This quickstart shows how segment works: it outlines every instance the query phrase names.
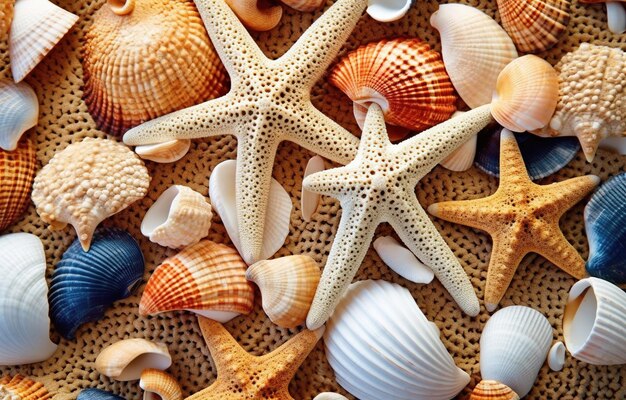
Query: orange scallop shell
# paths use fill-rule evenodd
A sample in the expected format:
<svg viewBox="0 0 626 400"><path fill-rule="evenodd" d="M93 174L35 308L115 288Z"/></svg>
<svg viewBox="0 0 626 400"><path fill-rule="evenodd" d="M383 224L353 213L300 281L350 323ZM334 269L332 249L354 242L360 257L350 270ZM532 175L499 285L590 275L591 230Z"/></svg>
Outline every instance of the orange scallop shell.
<svg viewBox="0 0 626 400"><path fill-rule="evenodd" d="M9 152L0 149L0 231L6 228L18 219L26 209L30 200L30 195L34 179L36 167L36 157L34 145L29 139L23 139L15 150Z"/></svg>
<svg viewBox="0 0 626 400"><path fill-rule="evenodd" d="M42 383L34 381L19 374L14 376L5 376L0 379L0 396L4 395L8 397L1 397L4 399L27 400L45 400L52 399L52 395L48 391Z"/></svg>
<svg viewBox="0 0 626 400"><path fill-rule="evenodd" d="M491 380L482 380L475 388L470 396L469 400L519 400L519 396L508 386L499 382Z"/></svg>

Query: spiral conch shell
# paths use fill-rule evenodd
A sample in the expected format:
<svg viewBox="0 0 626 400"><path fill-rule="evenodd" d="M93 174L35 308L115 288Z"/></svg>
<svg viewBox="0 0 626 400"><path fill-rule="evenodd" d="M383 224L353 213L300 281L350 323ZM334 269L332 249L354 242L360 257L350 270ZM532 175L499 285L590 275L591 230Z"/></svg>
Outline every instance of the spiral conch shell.
<svg viewBox="0 0 626 400"><path fill-rule="evenodd" d="M84 251L88 251L93 233L100 222L110 216L119 212L146 195L150 180L148 172L142 161L125 146L111 140L87 138L81 142L72 144L54 156L46 166L38 173L34 183L32 198L37 207L37 211L43 221L49 224L52 231L62 229L69 223L74 226Z"/></svg>
<svg viewBox="0 0 626 400"><path fill-rule="evenodd" d="M35 147L29 139L22 139L15 151L5 151L0 149L0 232L14 222L23 214L29 203L31 190L35 174L37 164L36 160Z"/></svg>
<svg viewBox="0 0 626 400"><path fill-rule="evenodd" d="M53 397L42 383L40 383L18 374L14 376L5 376L0 379L0 399L5 400L47 400Z"/></svg>

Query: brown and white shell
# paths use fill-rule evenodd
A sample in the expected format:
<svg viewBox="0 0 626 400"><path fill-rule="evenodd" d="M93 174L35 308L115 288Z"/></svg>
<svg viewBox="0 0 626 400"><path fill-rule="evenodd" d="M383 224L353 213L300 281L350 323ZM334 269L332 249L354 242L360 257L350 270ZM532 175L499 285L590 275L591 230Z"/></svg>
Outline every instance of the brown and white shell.
<svg viewBox="0 0 626 400"><path fill-rule="evenodd" d="M17 149L10 152L0 149L0 232L17 220L23 213L29 204L31 191L36 169L36 157L35 148L32 142L28 139L22 139L19 143Z"/></svg>
<svg viewBox="0 0 626 400"><path fill-rule="evenodd" d="M40 383L18 374L14 376L5 376L0 379L0 399L7 400L47 400L53 397L42 383Z"/></svg>
<svg viewBox="0 0 626 400"><path fill-rule="evenodd" d="M174 377L164 371L150 368L143 371L141 374L139 385L144 391L143 400L183 400L183 395L180 386Z"/></svg>
<svg viewBox="0 0 626 400"><path fill-rule="evenodd" d="M469 398L469 400L519 400L519 397L511 388L504 384L493 380L482 380L474 389Z"/></svg>

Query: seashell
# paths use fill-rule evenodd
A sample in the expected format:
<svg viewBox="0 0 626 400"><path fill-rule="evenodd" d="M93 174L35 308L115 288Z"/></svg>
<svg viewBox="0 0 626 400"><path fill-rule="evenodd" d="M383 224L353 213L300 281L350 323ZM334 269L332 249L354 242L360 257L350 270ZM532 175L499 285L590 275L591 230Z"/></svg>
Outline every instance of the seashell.
<svg viewBox="0 0 626 400"><path fill-rule="evenodd" d="M626 9L624 4L624 0L615 0L611 1L601 0L580 0L580 3L588 3L592 4L599 3L605 3L607 11L607 24L610 31L616 34L620 35L626 31Z"/></svg>
<svg viewBox="0 0 626 400"><path fill-rule="evenodd" d="M400 19L405 16L413 3L413 0L369 0L368 2L367 13L374 19L380 22L392 22Z"/></svg>
<svg viewBox="0 0 626 400"><path fill-rule="evenodd" d="M0 398L4 400L47 400L53 397L42 383L40 383L18 374L14 376L5 376L0 379Z"/></svg>
<svg viewBox="0 0 626 400"><path fill-rule="evenodd" d="M528 133L514 133L515 137L522 155L529 177L533 180L541 179L563 169L576 155L580 148L578 141L574 138L541 138ZM481 131L478 136L477 152L475 162L478 168L492 176L499 177L500 145L500 135L504 128L495 122Z"/></svg>
<svg viewBox="0 0 626 400"><path fill-rule="evenodd" d="M146 369L141 374L139 385L144 391L143 400L182 400L183 398L182 391L177 381L169 374L163 371L155 369Z"/></svg>
<svg viewBox="0 0 626 400"><path fill-rule="evenodd" d="M320 199L320 195L317 193L309 191L302 187L301 198L301 212L304 221L310 221L313 215L316 211L319 205ZM305 169L303 179L307 177L308 175L325 170L325 166L323 158L319 156L314 156L309 160Z"/></svg>
<svg viewBox="0 0 626 400"><path fill-rule="evenodd" d="M383 281L367 280L351 284L348 290L329 320L324 337L327 358L340 385L354 396L362 400L374 399L380 400L427 398L432 400L452 398L470 382L469 375L454 365L454 361L440 340L439 335L417 306L409 291L401 286Z"/></svg>
<svg viewBox="0 0 626 400"><path fill-rule="evenodd" d="M410 129L398 126L386 124L386 128L388 136L390 141L395 143L405 138L411 133ZM354 102L353 105L353 113L356 121L360 129L363 130L367 112L369 107L362 106L361 104Z"/></svg>
<svg viewBox="0 0 626 400"><path fill-rule="evenodd" d="M388 124L419 131L426 129L446 120L454 113L456 98L452 84L447 74L439 53L431 49L428 44L417 38L405 39L383 40L362 46L341 59L331 72L330 82L341 90L355 103L365 108L372 103L378 104L382 109Z"/></svg>
<svg viewBox="0 0 626 400"><path fill-rule="evenodd" d="M125 400L124 398L109 392L95 388L89 388L81 391L76 400Z"/></svg>
<svg viewBox="0 0 626 400"><path fill-rule="evenodd" d="M11 151L15 150L22 135L29 129L35 126L38 120L39 107L37 97L33 89L27 84L23 82L16 84L6 78L0 81L0 148L7 151Z"/></svg>
<svg viewBox="0 0 626 400"><path fill-rule="evenodd" d="M611 365L626 364L626 293L611 283L598 278L591 277L578 281L570 290L563 318L563 333L566 346L571 355L577 359L593 365Z"/></svg>
<svg viewBox="0 0 626 400"><path fill-rule="evenodd" d="M302 255L294 255L270 260L260 261L249 267L246 273L246 278L257 284L261 292L263 309L273 323L284 328L293 328L304 323L315 293L321 274L320 268L311 257Z"/></svg>
<svg viewBox="0 0 626 400"><path fill-rule="evenodd" d="M480 369L483 380L494 380L509 387L522 399L532 388L539 371L547 356L552 339L552 327L546 318L540 313L532 308L521 306L511 306L502 309L492 315L485 326L480 339Z"/></svg>
<svg viewBox="0 0 626 400"><path fill-rule="evenodd" d="M565 347L563 343L559 341L554 344L551 348L548 355L548 364L550 369L557 372L562 370L565 363Z"/></svg>
<svg viewBox="0 0 626 400"><path fill-rule="evenodd" d="M74 339L76 330L83 324L101 319L105 311L116 301L129 297L142 280L144 269L144 259L138 244L131 235L122 230L114 228L99 228L95 233L90 251L84 252L77 238L63 255L61 261L56 265L52 278L49 295L51 317L57 331L66 339Z"/></svg>
<svg viewBox="0 0 626 400"><path fill-rule="evenodd" d="M466 104L472 108L491 103L492 95L496 88L496 82L500 73L508 63L517 57L517 51L511 39L495 20L476 8L461 4L442 4L436 12L431 15L430 24L439 31L441 38L442 54L446 70L455 89Z"/></svg>
<svg viewBox="0 0 626 400"><path fill-rule="evenodd" d="M620 137L626 136L626 85L622 85L626 78L626 53L620 49L583 43L578 49L565 55L557 64L555 68L559 75L559 97L555 112L547 126L532 133L542 136L577 136L587 160L592 161L599 143L602 139L613 136Z"/></svg>
<svg viewBox="0 0 626 400"><path fill-rule="evenodd" d="M227 246L205 240L186 248L174 256L163 261L152 274L144 290L139 307L139 314L150 315L173 310L188 310L223 323L240 314L248 314L253 308L253 288L245 277L247 266L235 250Z"/></svg>
<svg viewBox="0 0 626 400"><path fill-rule="evenodd" d="M225 0L243 24L249 29L256 31L268 31L276 27L282 18L283 10L282 6L273 2L272 0Z"/></svg>
<svg viewBox="0 0 626 400"><path fill-rule="evenodd" d="M93 23L86 33L82 60L85 84L84 99L99 129L114 135L121 135L129 129L151 119L218 97L227 91L227 75L211 42L198 12L192 0L109 0L94 15Z"/></svg>
<svg viewBox="0 0 626 400"><path fill-rule="evenodd" d="M8 36L13 17L14 1L10 0L11 1L4 1L0 2L0 37L4 38Z"/></svg>
<svg viewBox="0 0 626 400"><path fill-rule="evenodd" d="M173 185L162 193L146 213L141 225L141 232L153 242L170 248L179 248L197 243L209 233L212 216L211 206L204 196L188 187L180 185Z"/></svg>
<svg viewBox="0 0 626 400"><path fill-rule="evenodd" d="M43 244L37 236L26 233L15 233L0 236L0 274L3 278L0 282L0 355L0 365L17 365L34 363L46 360L54 353L57 347L49 338L50 322L48 317L47 286L45 278L46 262Z"/></svg>
<svg viewBox="0 0 626 400"><path fill-rule="evenodd" d="M186 155L190 148L191 140L185 139L180 140L173 140L156 144L139 146L135 147L135 153L144 160L148 160L160 163L171 163L179 160Z"/></svg>
<svg viewBox="0 0 626 400"><path fill-rule="evenodd" d="M142 161L124 145L111 140L87 138L81 142L74 143L55 155L50 161L37 175L34 182L32 197L42 221L49 224L49 230L61 230L69 223L74 227L84 250L88 251L93 233L100 222L112 215L116 214L146 195L150 180L150 176Z"/></svg>
<svg viewBox="0 0 626 400"><path fill-rule="evenodd" d="M282 3L298 11L305 12L311 12L320 9L325 3L326 5L326 0L281 0Z"/></svg>
<svg viewBox="0 0 626 400"><path fill-rule="evenodd" d="M495 120L504 127L515 132L523 132L542 128L548 124L556 107L559 94L558 85L558 76L555 70L548 62L534 55L526 55L512 61L502 71L498 77L495 93L493 97L491 111Z"/></svg>
<svg viewBox="0 0 626 400"><path fill-rule="evenodd" d="M498 8L503 27L510 36L519 51L526 53L535 53L544 51L554 46L565 32L570 19L570 0L497 0Z"/></svg>
<svg viewBox="0 0 626 400"><path fill-rule="evenodd" d="M509 387L499 382L490 380L483 380L475 387L468 400L519 400L519 396Z"/></svg>
<svg viewBox="0 0 626 400"><path fill-rule="evenodd" d="M412 282L419 283L430 283L434 277L434 271L424 264L409 250L391 236L382 236L373 241L373 246L376 251L385 264L389 266L392 270L404 278Z"/></svg>
<svg viewBox="0 0 626 400"><path fill-rule="evenodd" d="M0 149L0 232L15 222L24 212L30 202L30 195L35 175L37 164L35 148L32 142L28 139L23 139L19 144L16 150L9 152Z"/></svg>
<svg viewBox="0 0 626 400"><path fill-rule="evenodd" d="M615 136L602 139L598 147L622 155L626 155L626 137L616 137Z"/></svg>
<svg viewBox="0 0 626 400"><path fill-rule="evenodd" d="M317 395L313 400L348 400L346 397L340 394L331 392L322 392Z"/></svg>
<svg viewBox="0 0 626 400"><path fill-rule="evenodd" d="M16 0L14 7L13 18L10 30L9 41L9 50L13 79L17 82L23 80L72 27L79 20L77 16L65 10L46 0Z"/></svg>
<svg viewBox="0 0 626 400"><path fill-rule="evenodd" d="M450 154L444 161L440 162L440 165L445 168L452 171L467 171L473 164L476 153L477 140L477 136L475 135ZM458 111L453 114L452 118L463 113Z"/></svg>
<svg viewBox="0 0 626 400"><path fill-rule="evenodd" d="M117 341L103 349L97 357L95 363L95 369L100 373L115 380L122 381L128 381L140 379L141 373L147 369L153 369L164 370L170 367L172 362L170 354L167 347L164 343L157 343L138 338Z"/></svg>
<svg viewBox="0 0 626 400"><path fill-rule="evenodd" d="M227 160L217 165L211 173L209 181L209 195L214 210L219 215L230 238L240 254L244 254L241 248L236 206L236 160ZM289 232L292 203L289 195L282 186L276 180L272 178L268 202L268 207L263 235L263 247L260 259L267 259L274 255L283 245ZM260 260L244 259L246 263L251 264Z"/></svg>

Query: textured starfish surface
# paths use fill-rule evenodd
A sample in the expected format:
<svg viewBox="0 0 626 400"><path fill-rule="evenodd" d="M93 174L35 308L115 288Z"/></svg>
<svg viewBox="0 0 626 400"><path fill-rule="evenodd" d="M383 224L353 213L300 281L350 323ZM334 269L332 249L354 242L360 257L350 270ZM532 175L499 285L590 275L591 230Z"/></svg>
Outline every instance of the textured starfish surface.
<svg viewBox="0 0 626 400"><path fill-rule="evenodd" d="M223 0L194 0L213 43L231 78L231 90L224 96L147 122L127 132L123 141L129 145L146 145L177 139L189 139L227 134L236 135L238 142L237 156L236 199L241 241L244 259L255 261L260 259L266 213L274 159L278 144L284 140L291 141L332 160L344 164L354 159L359 142L356 137L316 109L310 101L310 90L328 67L355 26L367 6L367 0L339 0L316 21L283 56L275 60L267 59L235 15Z"/></svg>
<svg viewBox="0 0 626 400"><path fill-rule="evenodd" d="M577 203L599 184L600 180L597 176L589 175L547 185L537 185L530 180L516 140L511 132L503 130L501 138L500 161L500 181L498 189L493 195L475 200L453 201L432 204L427 210L433 215L446 220L486 231L491 235L493 242L485 289L484 302L488 311L494 311L506 291L522 258L530 252L538 253L563 270L579 280L586 275L584 261L573 246L567 240L559 228L559 220L566 211Z"/></svg>
<svg viewBox="0 0 626 400"><path fill-rule="evenodd" d="M314 299L307 318L307 326L311 329L321 326L331 314L362 263L377 226L383 222L389 222L404 243L416 256L433 270L436 276L464 311L473 316L479 313L478 300L466 273L417 200L415 189L417 183L443 159L487 125L491 121L490 106L486 105L449 120L397 145L393 145L388 139L382 111L378 105L372 104L368 111L356 158L346 166L316 173L305 178L303 186L308 190L332 196L340 200L342 211L341 220Z"/></svg>
<svg viewBox="0 0 626 400"><path fill-rule="evenodd" d="M262 399L289 400L293 399L288 391L288 385L300 366L322 336L324 328L320 328L314 331L304 330L272 352L262 356L254 356L246 352L220 323L203 317L198 317L199 324L214 361L217 371L217 380L209 387L187 398L186 400L209 400Z"/></svg>

